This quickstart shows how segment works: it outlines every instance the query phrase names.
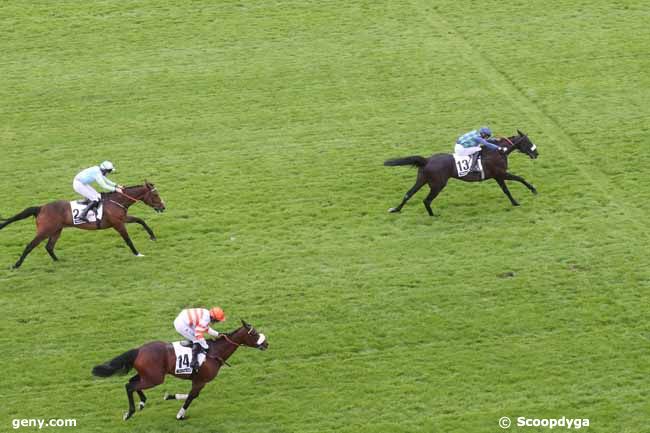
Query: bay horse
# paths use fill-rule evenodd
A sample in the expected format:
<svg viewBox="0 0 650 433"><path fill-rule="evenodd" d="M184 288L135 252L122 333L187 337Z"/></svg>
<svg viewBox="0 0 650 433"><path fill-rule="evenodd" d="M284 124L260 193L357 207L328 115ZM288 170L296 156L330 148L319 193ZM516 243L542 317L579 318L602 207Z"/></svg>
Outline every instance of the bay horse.
<svg viewBox="0 0 650 433"><path fill-rule="evenodd" d="M173 375L178 378L192 381L192 386L188 395L180 394L166 395L164 400L186 400L176 416L177 420L183 420L192 401L197 398L204 386L215 378L224 364L228 365L226 361L240 346L254 347L262 351L268 349L268 342L265 335L256 331L254 327L242 320L242 326L236 330L227 334L223 334L215 340L207 340L209 348L205 360L196 373L190 374L175 374L176 360L175 352L172 344L160 341L151 342L126 352L103 364L95 366L92 370L92 374L99 377L109 377L116 373L127 373L131 368L135 368L138 373L131 378L125 386L130 409L122 416L126 422L135 412L133 393L137 392L140 398L140 411L144 408L147 399L142 390L154 387L163 383L166 375Z"/></svg>
<svg viewBox="0 0 650 433"><path fill-rule="evenodd" d="M87 230L114 228L122 237L135 256L143 256L136 249L127 231L125 224L134 222L141 225L147 232L152 240L156 240L154 233L146 223L138 217L127 215L129 207L140 200L158 212L164 212L165 204L153 184L146 181L144 185L125 187L122 192L102 193L103 215L100 222L91 222L74 225L70 202L62 200L51 202L42 206L29 207L11 218L0 220L0 229L14 222L33 216L36 220L36 235L26 247L18 260L13 266L14 270L20 267L28 254L38 245L47 238L46 250L54 261L58 261L54 248L64 228L71 227Z"/></svg>
<svg viewBox="0 0 650 433"><path fill-rule="evenodd" d="M471 172L462 177L458 177L458 169L452 154L435 154L428 158L420 156L412 156L384 161L384 166L393 166L410 165L418 167L416 183L405 195L401 203L396 207L388 209L390 213L399 212L409 199L424 185L429 184L430 192L423 201L425 208L430 216L434 216L430 204L446 185L449 179L453 178L468 182L478 182L493 178L498 184L514 206L519 206L518 202L513 198L505 182L507 180L513 180L524 184L533 194L537 194L537 190L522 177L507 172L508 163L507 156L515 150L526 154L532 159L536 159L538 155L537 147L525 134L518 130L518 135L493 139L491 142L508 149L504 153L488 150L481 150L481 160L484 172L483 178L479 172Z"/></svg>

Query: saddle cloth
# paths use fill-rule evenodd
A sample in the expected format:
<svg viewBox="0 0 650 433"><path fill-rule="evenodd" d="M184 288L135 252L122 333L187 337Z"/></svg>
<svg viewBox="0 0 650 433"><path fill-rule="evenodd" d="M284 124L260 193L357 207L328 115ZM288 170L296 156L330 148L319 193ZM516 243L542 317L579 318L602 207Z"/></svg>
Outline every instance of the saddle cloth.
<svg viewBox="0 0 650 433"><path fill-rule="evenodd" d="M462 156L455 154L453 155L455 160L456 169L459 177L463 177L471 172L472 164L472 157L475 156L477 157L476 169L475 172L479 172L481 175L481 179L484 179L484 173L482 165L481 157L480 153L469 156Z"/></svg>
<svg viewBox="0 0 650 433"><path fill-rule="evenodd" d="M188 347L184 346L182 342L177 341L172 343L173 347L174 347L176 363L175 364L175 374L192 374L192 369L190 366L192 359L192 349L191 345ZM198 358L199 364L199 368L204 362L206 357L204 353L199 353Z"/></svg>
<svg viewBox="0 0 650 433"><path fill-rule="evenodd" d="M79 216L85 208L89 202L86 200L73 200L75 201L70 201L70 203L72 214L73 224L76 225L87 223L79 219ZM101 220L103 213L103 204L104 203L100 202L99 206L95 209L89 211L86 217L89 222L96 222Z"/></svg>

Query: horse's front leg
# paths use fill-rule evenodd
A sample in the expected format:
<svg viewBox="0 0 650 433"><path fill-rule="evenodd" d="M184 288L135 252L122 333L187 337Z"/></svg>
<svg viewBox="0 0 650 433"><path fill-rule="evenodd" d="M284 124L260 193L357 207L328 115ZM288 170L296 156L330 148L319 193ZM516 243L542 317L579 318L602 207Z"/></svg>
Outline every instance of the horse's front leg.
<svg viewBox="0 0 650 433"><path fill-rule="evenodd" d="M135 256L139 257L143 257L145 255L140 254L136 249L130 237L124 224L124 223L121 222L115 225L114 226L115 230L120 234Z"/></svg>
<svg viewBox="0 0 650 433"><path fill-rule="evenodd" d="M537 194L537 190L536 189L533 185L528 183L524 178L510 173L506 173L505 178L505 180L512 180L517 181L525 185L533 194Z"/></svg>
<svg viewBox="0 0 650 433"><path fill-rule="evenodd" d="M429 215L433 217L434 215L431 207L431 203L444 188L447 183L447 179L440 180L434 181L429 182L430 190L429 194L427 196L423 201L423 203Z"/></svg>
<svg viewBox="0 0 650 433"><path fill-rule="evenodd" d="M140 218L133 216L127 215L125 221L125 223L136 223L140 225L146 230L149 235L151 240L153 241L157 240L157 239L152 229L147 225L145 221Z"/></svg>
<svg viewBox="0 0 650 433"><path fill-rule="evenodd" d="M170 394L166 392L163 398L165 400L185 400L188 398L188 394Z"/></svg>
<svg viewBox="0 0 650 433"><path fill-rule="evenodd" d="M496 181L499 185L504 193L510 200L513 206L519 206L519 203L514 199L509 190L506 184L504 179L500 178L495 178Z"/></svg>
<svg viewBox="0 0 650 433"><path fill-rule="evenodd" d="M199 394L201 390L202 390L206 383L201 381L193 381L192 388L185 401L182 407L179 411L176 417L177 420L181 420L185 419L185 415L191 403Z"/></svg>

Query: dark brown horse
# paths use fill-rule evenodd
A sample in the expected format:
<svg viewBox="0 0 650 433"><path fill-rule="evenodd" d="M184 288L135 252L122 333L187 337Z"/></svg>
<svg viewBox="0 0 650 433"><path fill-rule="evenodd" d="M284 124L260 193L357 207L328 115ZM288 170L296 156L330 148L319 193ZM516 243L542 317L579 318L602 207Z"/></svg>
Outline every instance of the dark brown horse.
<svg viewBox="0 0 650 433"><path fill-rule="evenodd" d="M140 218L127 215L128 208L136 202L141 201L159 212L165 211L165 206L154 185L145 181L144 185L128 187L124 188L123 192L102 193L103 215L99 224L95 222L74 225L70 202L61 200L49 203L45 205L27 208L18 214L5 220L0 220L0 230L13 222L33 216L36 218L36 236L25 248L19 260L14 264L14 268L20 267L28 254L39 244L47 238L46 250L54 261L59 260L54 251L54 247L60 236L63 228L72 227L88 230L113 228L119 232L135 256L142 256L136 249L128 234L125 224L134 222L140 224L147 232L152 240L156 240L154 233L148 225Z"/></svg>
<svg viewBox="0 0 650 433"><path fill-rule="evenodd" d="M124 415L123 419L127 420L134 414L135 410L133 392L137 392L141 400L139 405L140 409L144 408L146 400L143 390L162 384L166 375L173 375L179 378L193 381L189 395L181 394L165 396L165 400L186 400L176 416L178 420L184 419L187 409L206 384L214 379L229 357L241 346L253 347L265 351L268 347L268 342L264 334L259 333L249 324L242 320L242 327L228 334L221 334L221 338L207 341L209 347L205 362L201 366L196 374L175 375L176 361L175 352L172 344L159 341L148 343L138 348L128 351L104 364L96 366L92 369L92 374L101 377L108 377L118 372L127 373L131 368L135 368L138 372L125 386L130 408Z"/></svg>
<svg viewBox="0 0 650 433"><path fill-rule="evenodd" d="M401 203L396 208L390 208L389 212L399 212L409 199L424 185L429 184L430 192L423 201L426 209L430 216L434 215L430 205L433 200L446 185L450 178L454 178L468 182L478 182L494 178L514 206L520 205L512 196L505 182L507 180L517 181L525 185L532 193L537 194L537 190L522 177L507 172L508 163L507 156L515 150L525 153L532 159L539 157L536 147L525 134L518 130L518 135L506 138L498 138L491 141L500 146L508 148L505 153L487 150L482 150L483 178L479 172L471 172L463 177L459 177L454 157L450 154L435 154L428 158L420 156L412 156L384 161L384 165L389 166L411 165L419 168L415 185L406 193Z"/></svg>

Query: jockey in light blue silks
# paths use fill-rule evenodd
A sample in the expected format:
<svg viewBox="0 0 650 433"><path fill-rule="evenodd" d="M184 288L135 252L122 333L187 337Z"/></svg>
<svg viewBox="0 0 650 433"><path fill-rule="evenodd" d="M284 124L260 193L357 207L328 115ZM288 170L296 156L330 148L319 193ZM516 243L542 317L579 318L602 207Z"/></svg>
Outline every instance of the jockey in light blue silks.
<svg viewBox="0 0 650 433"><path fill-rule="evenodd" d="M489 127L481 127L480 129L471 131L459 137L456 142L455 146L454 153L460 156L472 156L472 169L477 159L475 155L483 147L505 153L507 148L498 146L486 140L493 135Z"/></svg>
<svg viewBox="0 0 650 433"><path fill-rule="evenodd" d="M116 167L109 161L104 161L98 166L94 166L83 170L76 175L73 181L73 189L78 193L89 200L90 202L79 216L79 219L87 221L86 217L88 212L92 209L97 207L101 200L101 196L91 185L94 181L101 187L109 191L115 191L122 192L123 187L106 178L106 174L114 172Z"/></svg>

